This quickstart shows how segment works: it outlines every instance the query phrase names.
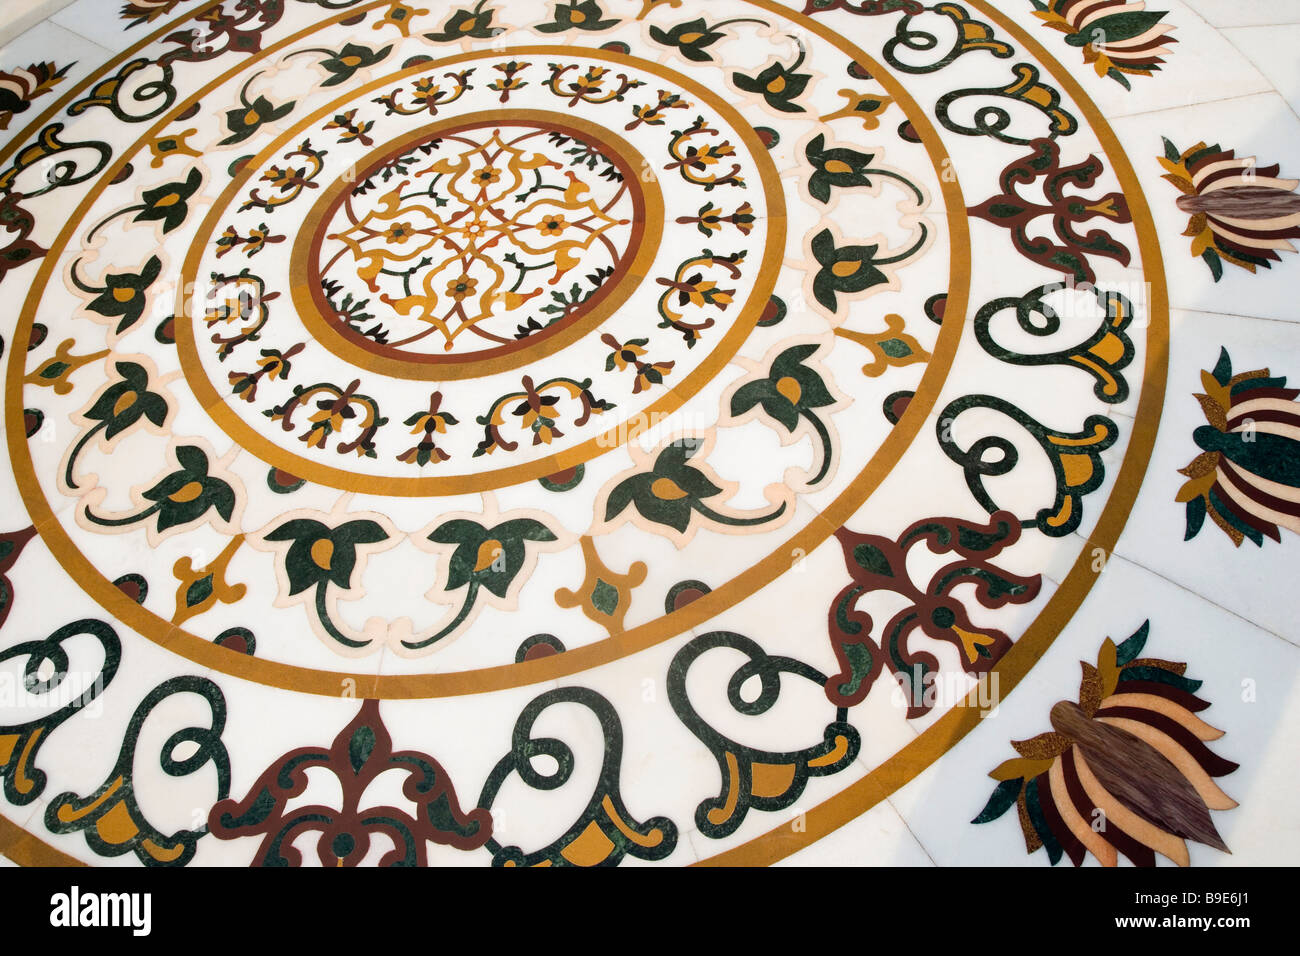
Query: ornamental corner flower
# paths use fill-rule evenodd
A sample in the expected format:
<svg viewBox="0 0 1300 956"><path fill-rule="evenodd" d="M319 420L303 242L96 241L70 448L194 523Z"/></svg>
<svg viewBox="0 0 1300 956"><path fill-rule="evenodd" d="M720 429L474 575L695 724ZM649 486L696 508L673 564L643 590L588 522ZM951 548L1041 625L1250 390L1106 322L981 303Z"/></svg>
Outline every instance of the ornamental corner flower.
<svg viewBox="0 0 1300 956"><path fill-rule="evenodd" d="M1121 644L1105 639L1094 665L1083 662L1078 702L1060 700L1049 711L1052 730L1011 744L1019 756L1005 761L988 774L998 783L983 810L970 822L981 825L998 819L1016 805L1026 849L1030 854L1044 848L1052 866L1067 857L1077 868L1091 855L1105 867L1117 866L1121 854L1138 866L1154 867L1158 854L1181 866L1189 866L1188 839L1229 853L1211 815L1238 806L1212 779L1235 772L1238 765L1215 754L1205 744L1224 735L1197 715L1211 704L1195 695L1203 682L1186 678L1186 664L1139 656L1147 641L1149 621ZM1098 818L1106 822L1102 829L1092 825Z"/></svg>
<svg viewBox="0 0 1300 956"><path fill-rule="evenodd" d="M1166 138L1164 155L1159 161L1167 173L1162 177L1182 193L1176 201L1178 208L1190 216L1184 235L1192 239L1191 255L1203 258L1217 283L1223 276L1223 260L1253 273L1259 268L1268 268L1281 259L1280 253L1296 251L1290 240L1300 238L1300 194L1295 193L1299 180L1279 178L1279 164L1259 168L1254 157L1235 157L1235 151L1199 143L1182 153Z"/></svg>

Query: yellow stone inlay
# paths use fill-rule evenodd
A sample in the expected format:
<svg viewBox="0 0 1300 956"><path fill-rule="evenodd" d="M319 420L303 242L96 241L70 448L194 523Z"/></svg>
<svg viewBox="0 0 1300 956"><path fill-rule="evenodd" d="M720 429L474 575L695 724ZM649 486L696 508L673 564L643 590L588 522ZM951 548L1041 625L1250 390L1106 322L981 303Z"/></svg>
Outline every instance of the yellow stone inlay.
<svg viewBox="0 0 1300 956"><path fill-rule="evenodd" d="M640 561L633 562L625 574L614 572L600 559L591 536L585 534L580 540L586 571L583 581L576 590L561 587L555 591L554 598L557 605L562 608L581 607L585 616L607 628L611 635L622 632L624 628L623 622L629 608L632 590L644 582L648 572L646 564ZM617 605L611 615L594 606L592 596L599 581L617 590L618 596Z"/></svg>
<svg viewBox="0 0 1300 956"><path fill-rule="evenodd" d="M44 732L44 727L37 727L29 738L17 764L12 771L12 775L15 787L21 793L26 794L32 791L35 785L26 772L38 741Z"/></svg>
<svg viewBox="0 0 1300 956"><path fill-rule="evenodd" d="M1092 461L1088 455L1063 455L1060 459L1064 471L1066 482L1069 487L1080 487L1090 480L1094 472Z"/></svg>
<svg viewBox="0 0 1300 956"><path fill-rule="evenodd" d="M79 810L72 803L64 803L59 806L57 812L57 817L61 823L73 823L91 814L114 797L123 784L123 778L118 777L113 782L100 796Z"/></svg>
<svg viewBox="0 0 1300 956"><path fill-rule="evenodd" d="M1111 364L1115 364L1123 358L1124 345L1121 339L1113 333L1109 333L1089 350L1099 358Z"/></svg>
<svg viewBox="0 0 1300 956"><path fill-rule="evenodd" d="M1065 524L1069 519L1073 512L1073 499L1068 497L1064 499L1060 509L1056 515L1050 516L1047 520L1048 524L1054 527L1059 527Z"/></svg>
<svg viewBox="0 0 1300 956"><path fill-rule="evenodd" d="M149 839L142 840L142 845L152 858L164 863L173 861L180 857L184 851L185 847L184 843L178 843L173 846L163 847Z"/></svg>
<svg viewBox="0 0 1300 956"><path fill-rule="evenodd" d="M920 362L928 362L932 357L915 337L905 332L906 322L900 314L892 313L885 316L887 328L884 332L868 333L839 327L834 329L834 335L850 340L870 350L875 360L862 367L862 372L869 377L879 377L891 366L904 366ZM902 343L908 349L908 354L902 356L892 355L885 351L884 344L892 340Z"/></svg>
<svg viewBox="0 0 1300 956"><path fill-rule="evenodd" d="M678 500L686 497L687 493L674 481L666 477L660 477L651 484L651 491L656 497L662 500Z"/></svg>
<svg viewBox="0 0 1300 956"><path fill-rule="evenodd" d="M240 534L233 537L220 554L209 564L201 569L194 569L190 556L180 558L173 566L173 574L179 582L175 596L175 611L172 619L173 623L178 624L211 608L219 601L230 604L241 600L247 592L247 585L240 583L232 585L226 582L225 573L232 558L243 542L244 535ZM192 606L187 603L187 595L192 585L208 575L212 576L211 590L201 602ZM311 554L313 561L317 560L314 546ZM320 565L328 571L328 564Z"/></svg>
<svg viewBox="0 0 1300 956"><path fill-rule="evenodd" d="M802 392L801 388L797 380L789 376L781 378L777 383L775 387L780 394L793 404L797 404L801 396Z"/></svg>
<svg viewBox="0 0 1300 956"><path fill-rule="evenodd" d="M316 565L325 570L330 570L334 548L333 542L327 538L322 538L313 543L310 549L310 556Z"/></svg>
<svg viewBox="0 0 1300 956"><path fill-rule="evenodd" d="M794 782L796 767L792 764L779 765L755 762L752 766L752 779L751 790L754 795L760 797L777 797L787 792Z"/></svg>
<svg viewBox="0 0 1300 956"><path fill-rule="evenodd" d="M609 819L620 832L628 839L635 844L642 847L654 847L663 842L663 832L659 829L652 829L649 834L643 836L629 826L618 813L611 797L607 793L602 799L602 807Z"/></svg>
<svg viewBox="0 0 1300 956"><path fill-rule="evenodd" d="M503 549L501 542L495 539L486 539L479 547L474 568L474 572L480 572L492 565L502 553Z"/></svg>
<svg viewBox="0 0 1300 956"><path fill-rule="evenodd" d="M1057 446L1066 447L1084 447L1094 445L1101 441L1109 433L1106 426L1100 424L1095 426L1091 434L1078 438L1069 438L1057 436L1051 436L1050 441Z"/></svg>
<svg viewBox="0 0 1300 956"><path fill-rule="evenodd" d="M56 349L55 356L43 363L34 371L26 375L22 380L23 384L28 384L44 387L51 387L57 395L66 395L73 389L72 383L68 380L71 374L85 365L108 355L108 350L103 350L83 356L73 356L70 349L75 345L75 340L70 338L63 341ZM45 374L59 364L64 366L57 375L48 378Z"/></svg>
<svg viewBox="0 0 1300 956"><path fill-rule="evenodd" d="M715 807L707 811L707 819L716 826L720 826L730 819L734 813L739 802L738 781L738 764L736 756L729 751L724 754L726 769L726 774L724 782L726 795L724 803L721 807Z"/></svg>
<svg viewBox="0 0 1300 956"><path fill-rule="evenodd" d="M1023 97L1041 106L1046 107L1050 104L1050 95L1044 87L1037 85L1033 85L1023 92Z"/></svg>
<svg viewBox="0 0 1300 956"><path fill-rule="evenodd" d="M128 842L139 834L139 829L135 822L130 815L125 801L119 801L109 810L97 819L95 825L98 833L105 842L114 845L120 845Z"/></svg>
<svg viewBox="0 0 1300 956"><path fill-rule="evenodd" d="M203 487L202 483L198 481L191 481L179 489L175 492L168 496L169 500L178 503L186 503L194 500L202 493Z"/></svg>
<svg viewBox="0 0 1300 956"><path fill-rule="evenodd" d="M605 860L614 850L614 844L595 821L591 821L579 836L561 851L561 856L575 865L584 867L597 865Z"/></svg>
<svg viewBox="0 0 1300 956"><path fill-rule="evenodd" d="M132 390L126 390L119 398L113 407L113 413L115 416L120 415L128 409L134 404L138 397L137 393Z"/></svg>
<svg viewBox="0 0 1300 956"><path fill-rule="evenodd" d="M848 739L843 735L836 735L833 747L827 754L809 760L808 766L818 768L833 765L844 758L848 751L849 745Z"/></svg>
<svg viewBox="0 0 1300 956"><path fill-rule="evenodd" d="M978 646L991 646L994 642L994 638L987 634L969 631L954 625L950 628L960 637L963 650L969 662L974 663L979 659Z"/></svg>

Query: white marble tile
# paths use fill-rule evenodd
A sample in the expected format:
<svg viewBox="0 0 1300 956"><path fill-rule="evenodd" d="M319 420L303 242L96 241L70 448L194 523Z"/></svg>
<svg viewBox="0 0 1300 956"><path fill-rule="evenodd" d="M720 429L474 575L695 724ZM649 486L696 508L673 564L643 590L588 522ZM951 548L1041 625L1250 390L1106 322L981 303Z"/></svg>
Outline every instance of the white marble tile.
<svg viewBox="0 0 1300 956"><path fill-rule="evenodd" d="M1274 569L1291 566L1300 554L1300 538L1284 530L1280 542L1265 539L1263 549L1246 540L1239 548L1209 519L1194 539L1185 542L1186 508L1174 499L1187 480L1178 470L1187 466L1202 450L1193 442L1193 431L1207 421L1194 395L1204 391L1200 372L1214 368L1223 347L1229 353L1234 373L1266 368L1294 383L1298 374L1288 367L1300 354L1300 328L1298 324L1207 313L1175 312L1172 324L1169 382L1162 425L1141 492L1116 549L1117 553L1152 569L1185 589L1186 594L1201 596L1300 645L1300 625L1287 601L1278 599L1279 585Z"/></svg>
<svg viewBox="0 0 1300 956"><path fill-rule="evenodd" d="M1300 42L1300 22L1287 25L1247 26L1225 29L1223 33L1266 77L1297 113L1300 114L1300 59L1296 55L1296 47Z"/></svg>
<svg viewBox="0 0 1300 956"><path fill-rule="evenodd" d="M779 861L776 866L905 867L934 866L933 862L910 832L902 819L888 802L882 802L859 816L827 837Z"/></svg>
<svg viewBox="0 0 1300 956"><path fill-rule="evenodd" d="M142 40L150 33L177 17L175 13L152 24L142 24L132 25L120 16L122 5L115 3L101 3L96 0L74 0L49 17L49 21L90 39L116 54Z"/></svg>
<svg viewBox="0 0 1300 956"><path fill-rule="evenodd" d="M1220 28L1290 24L1300 22L1300 11L1292 0L1181 0L1191 7L1213 26Z"/></svg>
<svg viewBox="0 0 1300 956"><path fill-rule="evenodd" d="M0 44L7 44L47 18L72 2L74 0L8 0L0 14Z"/></svg>

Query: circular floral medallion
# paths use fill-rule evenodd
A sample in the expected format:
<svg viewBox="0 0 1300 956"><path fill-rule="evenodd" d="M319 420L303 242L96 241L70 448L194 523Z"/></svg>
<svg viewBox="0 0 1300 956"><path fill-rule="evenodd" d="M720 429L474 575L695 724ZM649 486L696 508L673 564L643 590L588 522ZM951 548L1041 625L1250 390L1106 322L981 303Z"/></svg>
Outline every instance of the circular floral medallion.
<svg viewBox="0 0 1300 956"><path fill-rule="evenodd" d="M162 801L211 809L203 826L155 820L112 787L131 771L138 720L102 793L60 796L37 829L69 855L134 853L142 862L427 862L431 855L478 849L499 865L681 858L690 828L722 850L765 844L765 814L824 800L823 829L864 782L863 737L964 716L921 692L941 674L965 683L1025 673L1088 588L1079 576L1045 577L1078 561L1086 540L1117 536L1135 479L1113 475L1135 434L1122 417L1151 422L1164 316L1134 277L1159 285L1145 207L1106 125L1066 74L985 6L721 1L696 14L673 0L534 0L506 5L244 0L207 5L144 36L125 58L79 84L1 156L0 185L37 249L7 356L7 433L16 491L31 527L7 538L0 565L18 596L41 574L70 602L39 647L10 648L2 659L62 662L72 641L100 662L94 702L151 713L184 698L191 754L163 756L165 774L210 792ZM310 819L290 806L289 767L344 772L343 807ZM394 767L438 783L411 787L379 825L356 808L368 782ZM37 743L7 764L7 798L20 806L39 796ZM595 760L544 734L557 711L596 726ZM81 700L3 729L18 746L81 714ZM585 789L555 833L528 801L550 789ZM636 791L654 771L673 781L661 810ZM690 754L714 758L718 780L673 769ZM956 61L980 71L954 88L945 70ZM540 746L558 765L549 777L529 762ZM131 692L127 672L165 675ZM1042 399L1069 394L1069 415Z"/></svg>
<svg viewBox="0 0 1300 956"><path fill-rule="evenodd" d="M445 353L495 358L516 350L521 341L552 335L593 311L630 272L632 248L654 249L654 242L642 243L647 213L637 171L626 159L580 137L571 124L543 126L536 122L503 124L480 119L393 149L358 177L361 183L334 196L310 242L307 269L318 310L353 342L393 360L407 355L425 357L432 366ZM595 275L592 287L561 303L545 294L566 278ZM547 146L566 146L583 177L544 155ZM537 314L518 324L520 313L537 297ZM376 295L376 316L364 312ZM660 200L654 219L663 216Z"/></svg>
<svg viewBox="0 0 1300 956"><path fill-rule="evenodd" d="M607 50L578 60L561 47L525 47L513 52L540 57L567 53L571 62L554 64L540 94L547 109L500 109L502 93L472 76L504 65L493 51L419 63L339 97L280 134L256 157L243 156L186 257L187 321L175 329L189 383L232 437L287 472L345 489L361 486L410 495L487 488L545 475L622 443L637 421L657 419L689 399L735 352L770 302L771 277L762 275L784 242L784 202L768 150L725 102L675 71L655 67L646 80L628 77L651 67ZM695 223L665 218L665 207L690 202L723 184L753 195L733 232L706 249ZM239 236L259 236L274 212L276 225L294 238L286 270L283 257L235 271L222 262ZM695 129L673 130L650 105L628 119L628 93L654 83L676 105L700 100ZM648 315L655 318L656 356L623 399L626 361L591 369L590 350L643 350ZM275 363L274 374L234 378L226 365L253 342ZM421 411L441 425L435 449L412 446L409 417ZM713 147L733 160L724 174L691 153L693 139L717 137ZM663 186L646 156L677 154L685 157L678 180ZM429 100L438 68L456 84L454 94ZM358 114L355 103L370 104L372 120L340 119ZM311 383L290 378L305 363L314 370ZM519 82L533 67L515 62ZM432 459L448 463L429 474ZM259 251L244 244L250 263ZM384 412L400 407L400 422Z"/></svg>

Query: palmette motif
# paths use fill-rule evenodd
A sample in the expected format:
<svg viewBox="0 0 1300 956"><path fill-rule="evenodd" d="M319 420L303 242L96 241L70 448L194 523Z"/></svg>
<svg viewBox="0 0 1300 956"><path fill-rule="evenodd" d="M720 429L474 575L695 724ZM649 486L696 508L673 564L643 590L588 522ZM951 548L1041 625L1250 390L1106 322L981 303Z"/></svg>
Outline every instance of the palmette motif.
<svg viewBox="0 0 1300 956"><path fill-rule="evenodd" d="M0 767L10 805L59 794L31 826L47 858L133 855L142 863L610 865L750 853L750 863L792 852L772 829L865 778L860 756L878 718L903 728L949 710L922 692L943 675L972 684L996 673L1058 582L1045 571L1079 555L1086 535L1115 536L1141 476L1115 474L1160 408L1110 416L1162 368L1166 316L1127 285L1154 239L1126 157L1106 148L1095 109L1031 37L985 3L726 0L699 12L667 0L539 0L411 5L381 0L128 3L120 18L138 41L121 63L71 86L53 64L29 68L0 107L34 122L0 153L0 283L22 306L4 329L9 455L20 499L0 541L0 658L68 670L74 636L102 680L34 720L0 720ZM94 707L120 716L113 771L92 784L60 782L56 758ZM1135 39L1095 68L1122 83L1159 65L1133 4L1111 18ZM64 620L29 634L37 576L54 573L71 600ZM169 787L204 812L176 821L135 795ZM144 724L171 720L159 760L134 760ZM144 688L127 679L139 659L175 675ZM43 672L22 693L44 699L59 689ZM1073 25L1069 3L1048 5L1048 26ZM918 769L943 751L921 732Z"/></svg>

